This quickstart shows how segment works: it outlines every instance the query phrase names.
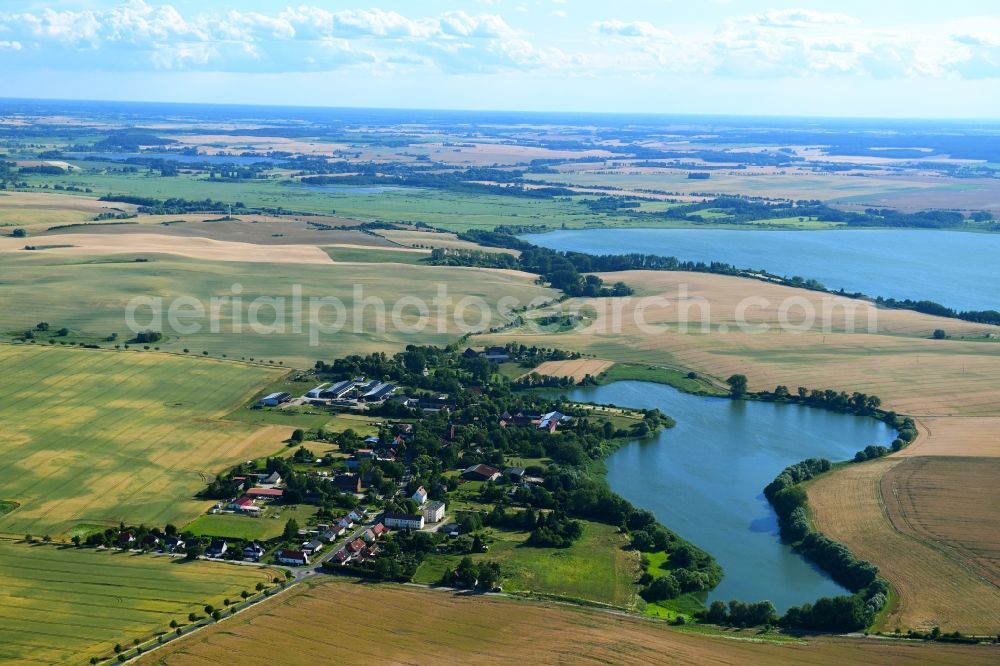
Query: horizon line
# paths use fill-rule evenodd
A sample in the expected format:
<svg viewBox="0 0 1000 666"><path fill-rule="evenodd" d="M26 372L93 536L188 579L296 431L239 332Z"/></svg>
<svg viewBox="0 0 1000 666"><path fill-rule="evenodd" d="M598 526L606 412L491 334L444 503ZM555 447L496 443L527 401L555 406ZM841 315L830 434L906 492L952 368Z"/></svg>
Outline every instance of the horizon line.
<svg viewBox="0 0 1000 666"><path fill-rule="evenodd" d="M953 123L987 123L1000 125L1000 117L974 116L953 117L941 116L835 116L788 114L739 114L715 112L597 111L566 110L483 109L440 107L373 106L365 105L282 104L266 103L144 100L134 99L129 100L61 97L12 97L0 96L0 104L15 102L24 103L50 103L54 102L75 103L150 105L224 107L274 109L342 110L359 111L439 112L477 114L523 114L529 116L553 115L610 117L621 116L660 118L694 118L778 120L845 121L888 121L904 123L948 122Z"/></svg>

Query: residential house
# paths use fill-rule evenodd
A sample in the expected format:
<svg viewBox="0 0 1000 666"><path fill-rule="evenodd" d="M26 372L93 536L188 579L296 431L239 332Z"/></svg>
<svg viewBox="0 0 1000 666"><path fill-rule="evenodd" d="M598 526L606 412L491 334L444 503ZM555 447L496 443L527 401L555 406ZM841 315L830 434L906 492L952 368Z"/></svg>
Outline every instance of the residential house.
<svg viewBox="0 0 1000 666"><path fill-rule="evenodd" d="M483 464L479 464L471 466L463 471L461 476L466 480L481 481L491 481L495 480L500 476L500 472L496 468Z"/></svg>
<svg viewBox="0 0 1000 666"><path fill-rule="evenodd" d="M365 518L366 512L363 508L357 507L348 514L349 518L356 522L361 522Z"/></svg>
<svg viewBox="0 0 1000 666"><path fill-rule="evenodd" d="M259 544L254 541L243 548L244 559L255 561L259 561L265 553L265 549Z"/></svg>
<svg viewBox="0 0 1000 666"><path fill-rule="evenodd" d="M208 550L206 552L207 557L221 558L228 550L228 543L223 539L213 539Z"/></svg>
<svg viewBox="0 0 1000 666"><path fill-rule="evenodd" d="M352 557L352 553L346 548L342 548L335 552L333 559L335 561L342 565L346 564Z"/></svg>
<svg viewBox="0 0 1000 666"><path fill-rule="evenodd" d="M324 545L321 540L316 539L306 542L301 545L301 551L310 556L319 552L323 549Z"/></svg>
<svg viewBox="0 0 1000 666"><path fill-rule="evenodd" d="M130 531L123 531L119 533L118 542L119 548L130 548L136 540L135 534Z"/></svg>
<svg viewBox="0 0 1000 666"><path fill-rule="evenodd" d="M470 347L467 347L463 353L464 358L474 358L480 355L474 350Z"/></svg>
<svg viewBox="0 0 1000 666"><path fill-rule="evenodd" d="M278 472L274 471L260 481L261 485L266 487L268 486L273 487L278 485L282 483L282 478Z"/></svg>
<svg viewBox="0 0 1000 666"><path fill-rule="evenodd" d="M345 545L345 549L353 555L355 555L363 551L366 545L362 539L358 538Z"/></svg>
<svg viewBox="0 0 1000 666"><path fill-rule="evenodd" d="M345 530L352 528L354 524L354 520L348 516L345 516L338 521L338 526Z"/></svg>
<svg viewBox="0 0 1000 666"><path fill-rule="evenodd" d="M422 505L427 501L428 495L426 489L421 485L414 493L411 497L418 505Z"/></svg>
<svg viewBox="0 0 1000 666"><path fill-rule="evenodd" d="M145 536L142 540L142 547L148 549L155 548L160 542L160 538L155 534L150 533Z"/></svg>
<svg viewBox="0 0 1000 666"><path fill-rule="evenodd" d="M426 504L423 508L423 514L424 520L428 523L436 523L444 519L446 506L444 502L434 501Z"/></svg>
<svg viewBox="0 0 1000 666"><path fill-rule="evenodd" d="M279 563L299 566L309 564L309 556L305 553L299 550L283 549L277 553L277 559Z"/></svg>
<svg viewBox="0 0 1000 666"><path fill-rule="evenodd" d="M555 432L558 425L566 422L571 418L557 411L553 411L540 416L538 424L538 428L547 430L551 432Z"/></svg>
<svg viewBox="0 0 1000 666"><path fill-rule="evenodd" d="M376 536L372 528L368 528L359 536L368 543L374 543L376 540Z"/></svg>
<svg viewBox="0 0 1000 666"><path fill-rule="evenodd" d="M375 535L377 539L382 536L388 532L388 530L383 523L380 522L372 527L372 531Z"/></svg>
<svg viewBox="0 0 1000 666"><path fill-rule="evenodd" d="M360 474L340 474L333 477L329 477L329 482L338 490L342 492L358 493L362 493L362 484Z"/></svg>
<svg viewBox="0 0 1000 666"><path fill-rule="evenodd" d="M386 527L404 529L423 529L425 522L424 516L420 514L394 513L387 512L383 516L383 522Z"/></svg>
<svg viewBox="0 0 1000 666"><path fill-rule="evenodd" d="M175 536L166 536L163 540L163 548L169 552L174 552L185 547L185 542L182 537L174 535Z"/></svg>

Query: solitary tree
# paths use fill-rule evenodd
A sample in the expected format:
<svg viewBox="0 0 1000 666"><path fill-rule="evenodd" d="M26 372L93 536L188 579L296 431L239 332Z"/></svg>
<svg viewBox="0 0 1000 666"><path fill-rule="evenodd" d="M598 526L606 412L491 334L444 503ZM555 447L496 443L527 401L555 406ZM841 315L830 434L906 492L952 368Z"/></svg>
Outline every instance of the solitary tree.
<svg viewBox="0 0 1000 666"><path fill-rule="evenodd" d="M936 329L933 333L933 339L937 340L941 340L946 338L946 332L941 329Z"/></svg>
<svg viewBox="0 0 1000 666"><path fill-rule="evenodd" d="M283 534L283 538L287 540L295 538L298 534L300 528L298 522L293 518L289 518L285 526Z"/></svg>
<svg viewBox="0 0 1000 666"><path fill-rule="evenodd" d="M727 383L730 388L730 395L734 398L740 398L746 395L748 382L747 377L741 374L735 374L726 379Z"/></svg>

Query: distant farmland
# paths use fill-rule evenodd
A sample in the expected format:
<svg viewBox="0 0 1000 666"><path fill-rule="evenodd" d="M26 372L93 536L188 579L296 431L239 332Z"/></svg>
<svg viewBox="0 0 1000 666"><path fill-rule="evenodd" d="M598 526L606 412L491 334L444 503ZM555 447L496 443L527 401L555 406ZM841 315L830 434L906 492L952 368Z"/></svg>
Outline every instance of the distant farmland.
<svg viewBox="0 0 1000 666"><path fill-rule="evenodd" d="M268 584L274 571L260 568L201 562L184 562L168 558L81 549L0 542L0 662L47 664L57 663L86 664L92 655L112 659L114 643L130 648L133 639L150 640L158 632L170 632L171 619L186 625L191 611L202 615L205 604L223 607L224 598L239 599L242 590L253 593L258 582Z"/></svg>
<svg viewBox="0 0 1000 666"><path fill-rule="evenodd" d="M278 371L241 364L152 353L99 351L32 345L0 345L0 374L4 379L0 395L0 460L4 460L4 472L0 479L0 500L21 505L0 517L0 533L21 536L27 533L56 537L95 528L116 525L121 521L160 526L171 521L181 526L202 512L206 504L192 499L212 475L235 462L276 451L289 428L263 428L218 420L244 402L257 388L278 376Z"/></svg>

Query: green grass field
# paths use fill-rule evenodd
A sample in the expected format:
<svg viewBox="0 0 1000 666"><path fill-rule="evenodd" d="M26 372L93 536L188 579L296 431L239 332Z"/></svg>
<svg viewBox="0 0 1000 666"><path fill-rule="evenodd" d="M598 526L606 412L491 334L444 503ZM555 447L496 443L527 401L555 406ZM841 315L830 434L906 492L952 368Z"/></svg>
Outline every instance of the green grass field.
<svg viewBox="0 0 1000 666"><path fill-rule="evenodd" d="M384 264L306 265L202 261L163 255L147 262L135 262L132 257L89 259L35 253L0 254L0 271L4 276L0 296L6 308L0 317L0 331L24 331L44 319L55 330L65 326L80 336L104 336L117 332L121 343L134 335L125 325L126 306L135 297L162 297L163 320L155 323L148 304L136 309L137 324L161 329L167 337L156 346L173 352L188 349L193 354L264 360L299 367L312 367L317 359L328 360L354 353L396 350L408 344L442 344L453 341L459 334L453 310L465 296L482 298L493 310L492 326L501 322L494 308L501 297L510 295L522 303L553 294L552 290L534 284L534 276L485 269ZM197 298L204 309L204 317L180 319L182 324L200 324L200 329L180 335L168 328L166 314L171 302L181 296ZM211 332L209 315L212 297L233 297L235 284L241 292L240 324L236 324L229 301L219 311L217 332ZM274 309L265 303L260 308L256 328L249 320L250 308L256 298L284 298L284 325L275 323ZM401 329L392 316L402 295L421 298L428 308L422 324L416 307L404 301L396 310ZM344 310L327 305L311 317L309 297L340 299ZM293 284L302 287L301 331L294 330ZM438 308L433 302L441 286L453 302L451 309ZM480 311L473 305L465 309L465 318L472 327L480 324ZM317 332L315 347L310 338L311 320L331 327ZM385 313L382 330L375 325L379 311ZM338 321L343 323L338 331L331 328ZM355 297L367 299L363 305Z"/></svg>
<svg viewBox="0 0 1000 666"><path fill-rule="evenodd" d="M189 612L201 614L206 603L222 608L224 598L239 599L243 589L253 593L257 582L268 584L275 572L266 569L204 562L184 562L180 559L117 552L0 542L0 663L85 664L94 656L113 659L112 647L117 643L129 648L135 638L145 642L159 632L171 632L170 620L187 625Z"/></svg>
<svg viewBox="0 0 1000 666"><path fill-rule="evenodd" d="M696 375L690 378L689 373L665 367L637 364L617 363L598 376L598 380L602 383L627 380L646 381L665 384L689 393L704 393L716 395L725 395L723 391L706 378Z"/></svg>
<svg viewBox="0 0 1000 666"><path fill-rule="evenodd" d="M476 561L494 560L500 562L503 575L503 587L506 592L525 592L607 604L624 608L633 608L636 602L639 561L636 553L622 549L627 539L612 526L586 521L583 537L569 548L564 549L527 547L523 545L528 533L487 529L489 552L471 556ZM429 584L438 583L446 570L456 567L462 555L432 554L426 558L417 571L414 582Z"/></svg>
<svg viewBox="0 0 1000 666"><path fill-rule="evenodd" d="M153 353L101 351L21 344L0 346L0 373L4 378L4 399L0 404L0 458L5 472L0 476L0 500L20 502L20 508L0 516L0 534L66 535L77 525L113 526L122 521L161 526L168 522L183 525L203 511L207 503L192 499L210 477L230 464L279 450L286 429L259 429L249 425L220 420L276 374L274 370L237 363Z"/></svg>
<svg viewBox="0 0 1000 666"><path fill-rule="evenodd" d="M288 519L294 518L303 528L315 517L318 507L305 505L290 505L288 506L269 506L261 517L254 517L231 514L223 514L201 515L182 529L198 536L210 536L249 540L267 540L280 536Z"/></svg>
<svg viewBox="0 0 1000 666"><path fill-rule="evenodd" d="M374 248L324 247L324 251L336 262L365 263L399 263L415 265L426 264L430 253L417 251L389 250Z"/></svg>

